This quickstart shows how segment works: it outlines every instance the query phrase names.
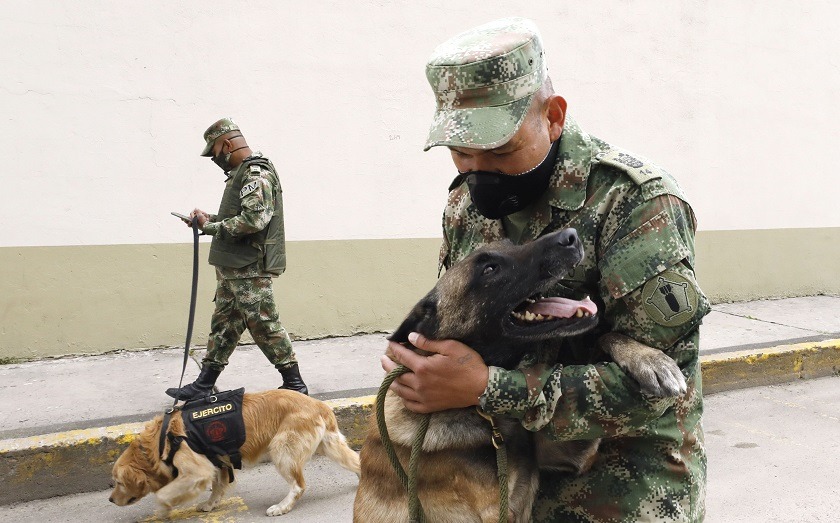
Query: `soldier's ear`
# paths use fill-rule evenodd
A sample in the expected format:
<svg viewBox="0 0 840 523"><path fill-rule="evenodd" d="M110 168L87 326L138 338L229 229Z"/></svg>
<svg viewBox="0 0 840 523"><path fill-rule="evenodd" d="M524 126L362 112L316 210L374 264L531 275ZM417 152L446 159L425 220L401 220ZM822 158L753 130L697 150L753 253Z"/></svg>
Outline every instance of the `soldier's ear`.
<svg viewBox="0 0 840 523"><path fill-rule="evenodd" d="M549 133L550 141L554 142L561 136L565 121L567 105L566 101L562 96L554 94L549 97L546 101L547 117L549 124Z"/></svg>
<svg viewBox="0 0 840 523"><path fill-rule="evenodd" d="M397 329L387 339L400 343L404 343L408 341L408 334L412 332L417 332L425 336L430 339L435 339L439 324L437 316L437 296L434 290L416 304L412 310Z"/></svg>

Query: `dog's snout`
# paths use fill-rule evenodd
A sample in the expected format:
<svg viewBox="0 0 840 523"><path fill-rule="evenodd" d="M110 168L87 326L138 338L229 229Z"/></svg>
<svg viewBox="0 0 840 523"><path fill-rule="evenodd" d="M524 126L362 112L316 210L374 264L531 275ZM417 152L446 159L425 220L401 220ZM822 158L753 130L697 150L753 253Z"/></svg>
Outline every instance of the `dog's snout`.
<svg viewBox="0 0 840 523"><path fill-rule="evenodd" d="M114 503L114 500L112 495L110 498L109 496L109 502Z"/></svg>
<svg viewBox="0 0 840 523"><path fill-rule="evenodd" d="M558 235L556 240L560 246L565 247L569 247L573 246L579 242L577 231L573 228L568 228L561 231Z"/></svg>

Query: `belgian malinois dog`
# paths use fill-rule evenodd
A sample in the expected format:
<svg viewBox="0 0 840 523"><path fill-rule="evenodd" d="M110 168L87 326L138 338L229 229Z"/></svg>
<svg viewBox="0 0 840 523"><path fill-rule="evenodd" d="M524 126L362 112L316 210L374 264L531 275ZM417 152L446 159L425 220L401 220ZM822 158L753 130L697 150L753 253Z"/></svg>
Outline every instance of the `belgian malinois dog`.
<svg viewBox="0 0 840 523"><path fill-rule="evenodd" d="M418 332L430 339L456 339L477 350L487 365L514 369L526 354L553 354L564 345L564 339L588 332L598 324L597 307L588 297L581 300L551 296L550 292L562 290L558 283L583 259L583 248L574 229L561 230L519 247L505 240L482 247L449 269L388 339L405 343L410 332ZM497 522L499 515L499 491L495 450L491 441L491 425L473 408L447 410L432 414L419 460L418 495L428 522ZM504 438L508 462L508 522L528 522L538 486L538 468L555 468L581 474L588 470L596 458L600 441L553 442L524 429L516 419L496 419ZM354 523L408 521L408 496L391 465L380 438L374 413L361 454L361 477L354 505ZM662 352L617 334L609 333L598 338L598 347L638 382L644 393L660 396L678 395L686 389L685 380L675 362ZM423 416L407 410L399 397L389 391L384 402L385 418L390 438L403 465L408 463L411 446Z"/></svg>

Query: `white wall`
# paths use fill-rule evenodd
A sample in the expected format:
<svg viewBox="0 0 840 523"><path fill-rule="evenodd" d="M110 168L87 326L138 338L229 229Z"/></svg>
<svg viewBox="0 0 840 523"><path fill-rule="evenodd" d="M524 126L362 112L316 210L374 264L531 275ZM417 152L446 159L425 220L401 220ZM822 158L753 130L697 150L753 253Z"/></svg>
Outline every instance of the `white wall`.
<svg viewBox="0 0 840 523"><path fill-rule="evenodd" d="M424 62L435 45L462 30L502 16L521 15L535 19L542 30L555 87L569 102L570 112L590 133L651 158L674 173L690 197L704 230L840 227L840 214L836 212L840 91L840 33L836 25L840 4L827 1L501 1L253 1L229 3L150 1L138 2L5 0L0 18L0 139L6 164L0 175L0 247L187 242L190 235L168 212L198 206L215 211L223 187L221 172L199 153L202 131L217 118L230 114L242 125L251 143L271 157L282 172L288 240L437 237L446 187L455 173L444 150L421 151L434 106L424 75Z"/></svg>

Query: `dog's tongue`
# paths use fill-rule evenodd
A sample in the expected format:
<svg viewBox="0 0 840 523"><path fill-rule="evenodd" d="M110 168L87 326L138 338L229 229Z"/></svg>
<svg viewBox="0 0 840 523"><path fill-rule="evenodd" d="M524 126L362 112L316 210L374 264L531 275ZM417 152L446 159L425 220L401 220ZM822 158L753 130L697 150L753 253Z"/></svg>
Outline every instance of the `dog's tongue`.
<svg viewBox="0 0 840 523"><path fill-rule="evenodd" d="M593 315L597 314L597 306L588 296L580 301L564 298L557 297L543 298L525 308L532 313L539 314L561 318L570 318L576 315L578 309Z"/></svg>

